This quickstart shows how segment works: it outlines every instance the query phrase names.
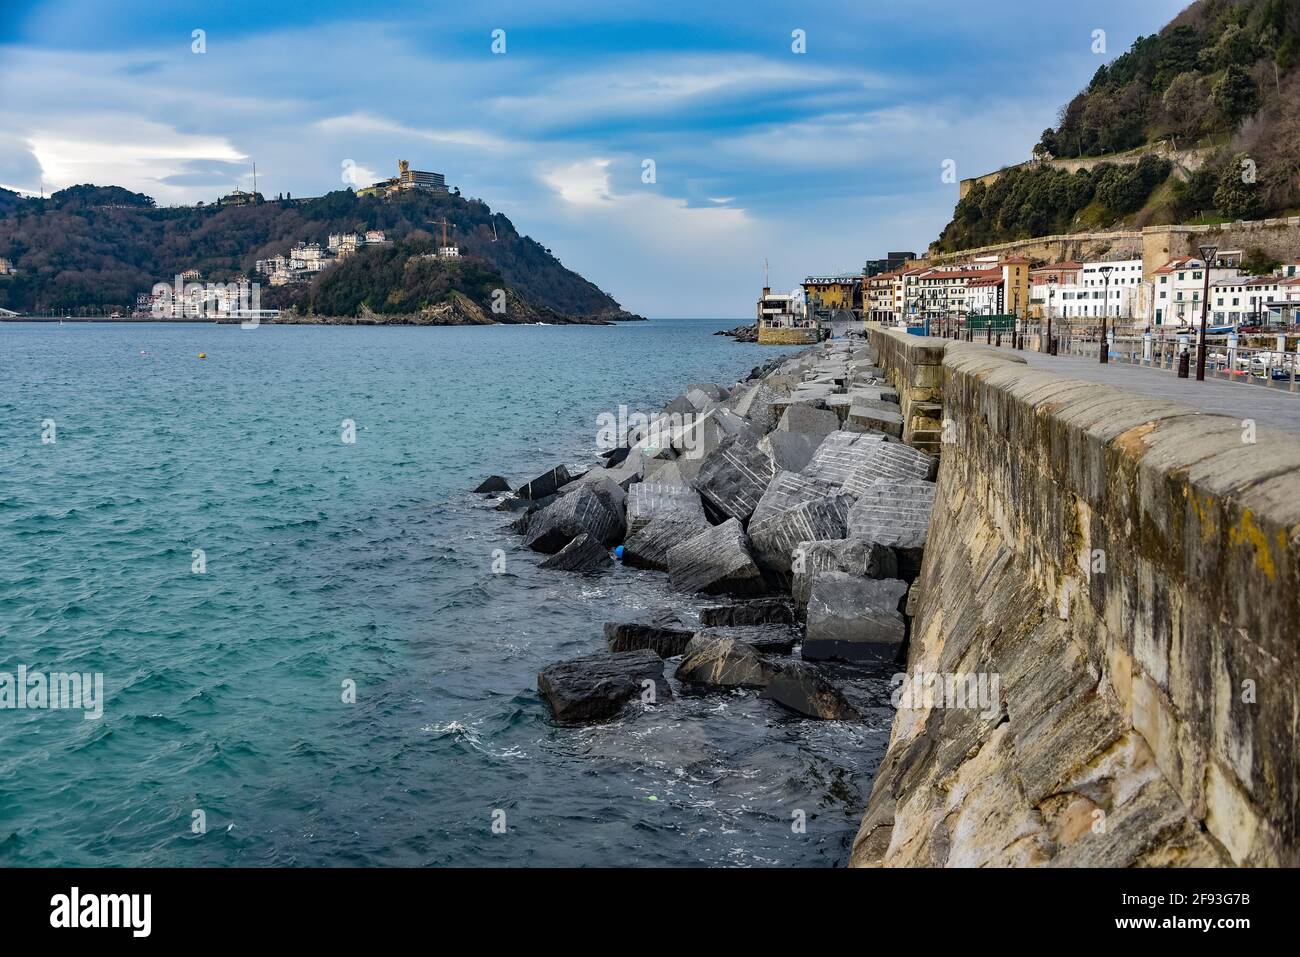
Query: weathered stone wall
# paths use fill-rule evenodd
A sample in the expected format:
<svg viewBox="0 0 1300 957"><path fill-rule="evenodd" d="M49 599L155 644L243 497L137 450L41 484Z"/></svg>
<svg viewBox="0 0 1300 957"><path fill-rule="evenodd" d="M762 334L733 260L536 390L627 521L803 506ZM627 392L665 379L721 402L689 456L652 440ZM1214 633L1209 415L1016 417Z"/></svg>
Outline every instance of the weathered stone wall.
<svg viewBox="0 0 1300 957"><path fill-rule="evenodd" d="M1246 445L1241 422L1040 371L965 343L929 341L942 351L942 413L949 426L921 577L913 591L909 674L986 674L999 679L995 708L900 708L852 857L855 865L1299 865L1300 772L1295 757L1300 717L1300 441L1262 428ZM893 330L872 329L883 365L916 349Z"/></svg>
<svg viewBox="0 0 1300 957"><path fill-rule="evenodd" d="M1010 170L1045 165L1071 173L1084 169L1091 169L1105 163L1124 166L1137 164L1143 156L1150 154L1170 160L1174 165L1179 178L1185 181L1190 175L1202 166L1214 149L1209 148L1177 150L1168 141L1162 141L1150 147L1145 147L1122 153L1096 157L1058 158L1043 162L1031 160L982 175L962 180L959 185L959 198L965 198L976 183L982 183L987 187L993 184Z"/></svg>
<svg viewBox="0 0 1300 957"><path fill-rule="evenodd" d="M878 351L880 366L898 393L904 424L902 439L906 442L933 452L941 452L942 420L942 371L945 349L945 340L911 335L897 330L887 330L878 323L868 323L868 329L872 331L872 344ZM1024 362L1020 357L1010 357L1007 361Z"/></svg>
<svg viewBox="0 0 1300 957"><path fill-rule="evenodd" d="M815 328L781 327L772 328L760 326L757 338L758 344L771 345L803 345L814 344L820 341L820 330Z"/></svg>
<svg viewBox="0 0 1300 957"><path fill-rule="evenodd" d="M983 256L1023 256L1037 262L1114 260L1142 258L1145 279L1151 280L1155 270L1165 265L1172 258L1198 255L1198 245L1213 242L1223 251L1260 249L1270 257L1283 261L1293 261L1300 257L1300 217L1281 218L1203 226L1181 225L1148 226L1140 230L1119 230L1055 235L1015 241L946 253L937 253L932 246L927 262L934 264L965 262Z"/></svg>

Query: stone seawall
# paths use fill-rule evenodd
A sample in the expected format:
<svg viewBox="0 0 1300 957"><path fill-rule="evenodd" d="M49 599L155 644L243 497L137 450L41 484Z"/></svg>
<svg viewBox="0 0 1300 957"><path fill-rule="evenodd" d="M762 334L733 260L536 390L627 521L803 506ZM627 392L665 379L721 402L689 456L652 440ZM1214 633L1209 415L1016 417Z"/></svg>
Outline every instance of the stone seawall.
<svg viewBox="0 0 1300 957"><path fill-rule="evenodd" d="M760 326L757 337L757 343L764 345L810 345L818 343L821 338L820 329L816 328L783 327L779 328L764 327Z"/></svg>
<svg viewBox="0 0 1300 957"><path fill-rule="evenodd" d="M1295 758L1300 697L1300 441L1264 428L1246 445L1242 422L1036 370L976 345L915 337L875 327L870 336L907 409L906 385L943 429L942 461L923 568L908 603L912 618L909 677L985 675L997 680L994 708L947 707L953 700L917 701L899 711L852 856L855 865L1297 865L1300 772Z"/></svg>

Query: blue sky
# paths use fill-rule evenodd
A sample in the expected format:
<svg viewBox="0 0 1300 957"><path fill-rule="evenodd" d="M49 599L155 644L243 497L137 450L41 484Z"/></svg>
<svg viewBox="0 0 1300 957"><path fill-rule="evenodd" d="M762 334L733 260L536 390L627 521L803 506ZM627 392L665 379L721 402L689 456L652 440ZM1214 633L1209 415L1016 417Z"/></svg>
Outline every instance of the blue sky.
<svg viewBox="0 0 1300 957"><path fill-rule="evenodd" d="M922 251L949 219L958 191L940 175L948 159L962 178L1023 160L1064 103L1138 36L1156 31L1185 5L1181 0L1096 0L1080 5L1023 0L809 3L386 2L186 2L182 0L0 0L0 185L31 192L85 182L127 186L166 204L210 200L236 186L251 187L254 159L261 193L309 196L342 187L349 168L361 186L392 174L397 156L444 174L467 195L481 197L631 309L652 316L750 317L767 258L774 287L789 288L807 273L849 271L893 248ZM505 30L505 54L492 53L492 31ZM192 31L205 30L206 53L193 53ZM806 53L792 51L793 30L805 31ZM1105 30L1106 53L1093 53L1095 30ZM642 182L646 159L655 163L655 183Z"/></svg>

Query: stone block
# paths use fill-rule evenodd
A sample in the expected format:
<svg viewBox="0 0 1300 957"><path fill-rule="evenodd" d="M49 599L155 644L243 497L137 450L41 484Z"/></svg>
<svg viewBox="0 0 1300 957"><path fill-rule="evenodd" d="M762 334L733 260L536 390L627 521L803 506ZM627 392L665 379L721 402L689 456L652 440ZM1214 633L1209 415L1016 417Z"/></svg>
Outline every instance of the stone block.
<svg viewBox="0 0 1300 957"><path fill-rule="evenodd" d="M694 486L707 506L711 507L719 518L733 518L743 522L748 520L775 474L775 466L771 458L754 446L740 444L734 438L725 442L703 461L694 480Z"/></svg>
<svg viewBox="0 0 1300 957"><path fill-rule="evenodd" d="M558 552L573 539L584 533L606 546L616 544L624 532L621 516L616 514L607 502L589 488L583 487L569 494L559 496L554 502L533 514L528 527L525 544L534 550L552 554Z"/></svg>
<svg viewBox="0 0 1300 957"><path fill-rule="evenodd" d="M611 561L609 551L606 547L585 532L572 540L558 552L544 560L541 564L542 568L568 571L581 574L591 574L606 570L610 567Z"/></svg>
<svg viewBox="0 0 1300 957"><path fill-rule="evenodd" d="M763 574L755 562L740 522L733 518L721 525L713 527L668 549L667 560L671 586L678 591L714 594L759 594L765 589Z"/></svg>
<svg viewBox="0 0 1300 957"><path fill-rule="evenodd" d="M882 664L898 661L906 636L905 621L897 608L908 588L905 582L892 579L877 580L860 578L836 572L823 572L813 576L807 612L807 624L802 656L809 660L837 660Z"/></svg>
<svg viewBox="0 0 1300 957"><path fill-rule="evenodd" d="M858 538L847 538L834 540L812 540L800 542L795 546L793 564L792 597L799 606L807 605L813 577L820 572L838 572L861 578L886 579L900 578L895 550L888 546Z"/></svg>
<svg viewBox="0 0 1300 957"><path fill-rule="evenodd" d="M630 700L640 700L649 683L653 684L656 701L672 699L671 688L664 677L662 660L650 649L624 653L602 652L550 665L538 674L538 691L551 709L556 720L565 723L579 723L605 720L617 716Z"/></svg>
<svg viewBox="0 0 1300 957"><path fill-rule="evenodd" d="M685 657L676 670L677 679L689 684L714 688L764 688L778 672L778 668L764 658L752 647L734 639L701 632L694 636L685 648Z"/></svg>

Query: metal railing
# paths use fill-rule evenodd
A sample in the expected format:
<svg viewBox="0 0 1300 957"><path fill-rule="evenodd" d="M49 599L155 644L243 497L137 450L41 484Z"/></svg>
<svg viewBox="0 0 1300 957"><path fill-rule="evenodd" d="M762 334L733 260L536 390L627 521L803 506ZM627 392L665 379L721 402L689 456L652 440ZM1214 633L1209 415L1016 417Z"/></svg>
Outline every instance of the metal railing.
<svg viewBox="0 0 1300 957"><path fill-rule="evenodd" d="M1297 392L1297 379L1300 369L1300 327L1279 327L1273 331L1252 335L1261 339L1273 336L1291 348L1243 346L1224 334L1207 335L1206 343L1206 378ZM1187 352L1189 375L1194 376L1199 348L1197 331L1193 329L1145 328L1122 322L1108 330L1108 361L1177 373L1182 353ZM1049 352L1053 346L1047 340L1047 325L1034 320L1022 324L1021 331L989 335L986 331L972 332L959 328L948 333L950 338L962 338L1003 348ZM1054 321L1052 331L1056 354L1099 359L1101 336L1100 324L1081 326Z"/></svg>

